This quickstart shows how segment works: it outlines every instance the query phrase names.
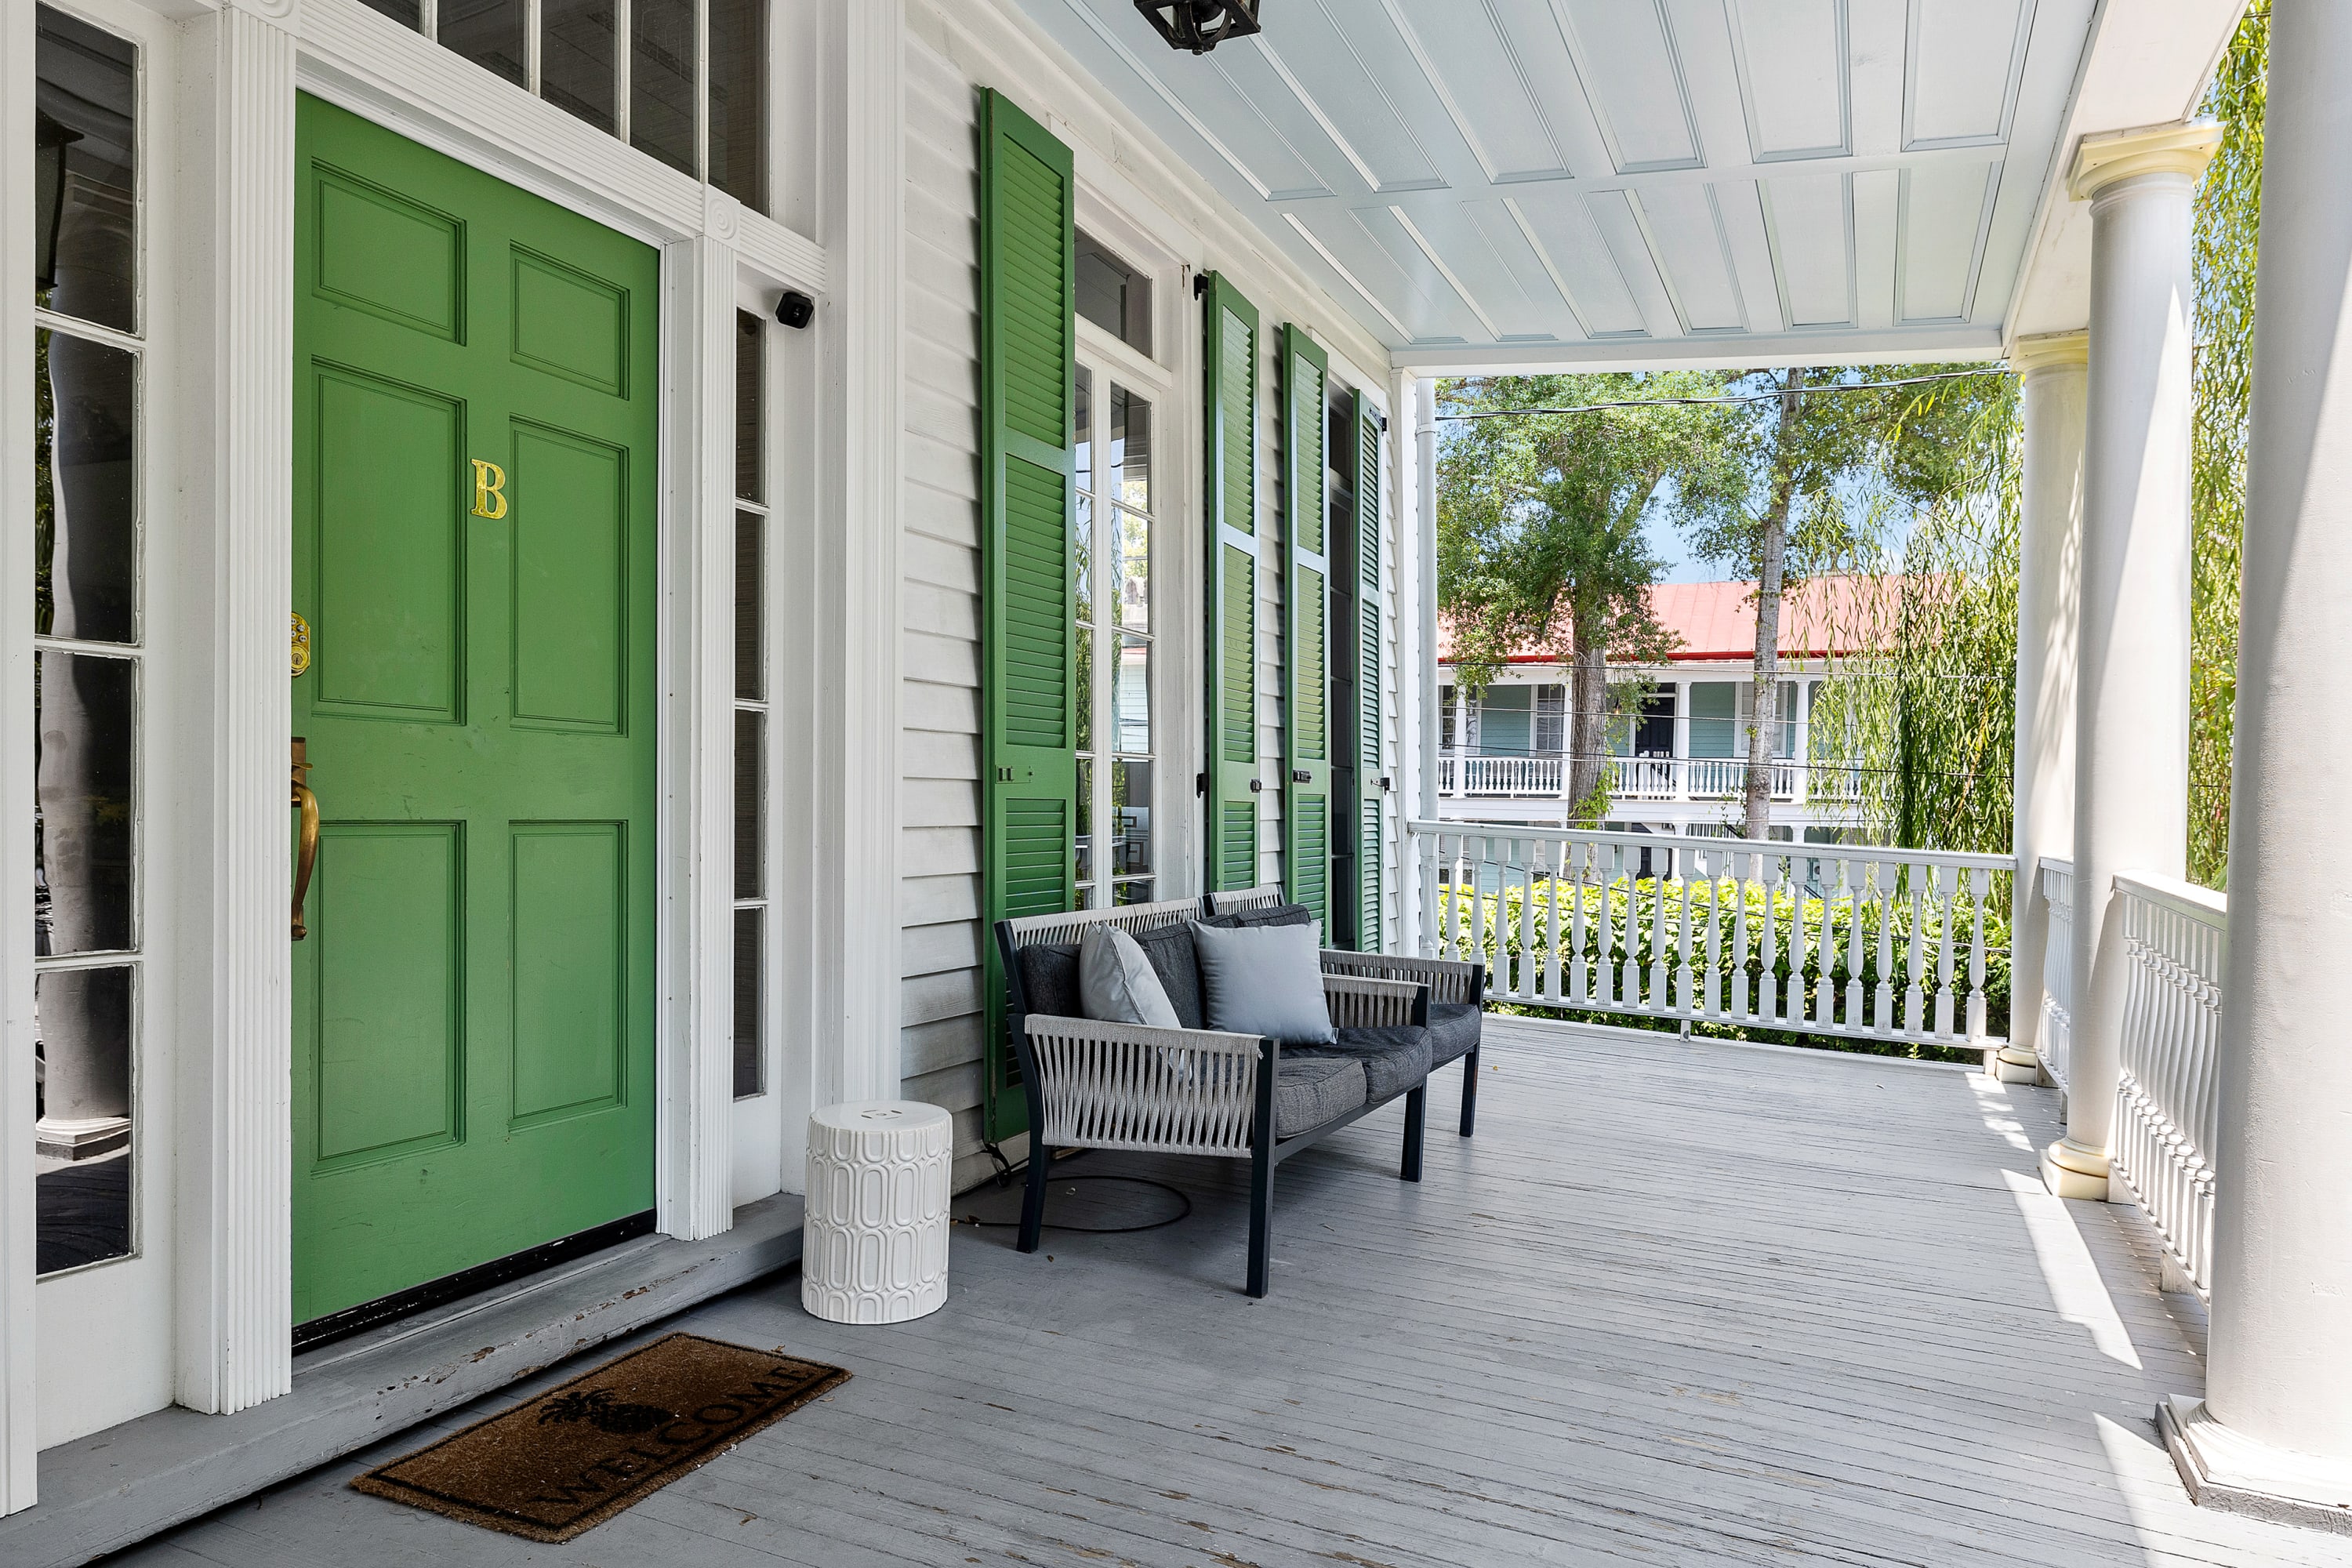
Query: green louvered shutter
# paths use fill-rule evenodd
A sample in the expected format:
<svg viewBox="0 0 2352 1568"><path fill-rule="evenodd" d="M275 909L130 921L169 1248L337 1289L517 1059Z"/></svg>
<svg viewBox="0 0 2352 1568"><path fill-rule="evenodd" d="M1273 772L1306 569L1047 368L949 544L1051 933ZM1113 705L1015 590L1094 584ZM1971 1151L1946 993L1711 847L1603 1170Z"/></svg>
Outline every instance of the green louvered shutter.
<svg viewBox="0 0 2352 1568"><path fill-rule="evenodd" d="M1282 335L1284 615L1286 629L1284 755L1285 879L1289 895L1331 929L1332 757L1329 692L1329 559L1326 510L1326 436L1327 355L1295 325L1286 324Z"/></svg>
<svg viewBox="0 0 2352 1568"><path fill-rule="evenodd" d="M1354 626L1350 627L1352 742L1349 750L1357 789L1348 806L1352 819L1352 888L1343 889L1342 896L1352 898L1356 916L1350 934L1359 952L1383 951L1383 793L1381 647L1381 428L1380 416L1364 392L1357 390L1352 396L1354 515L1348 571L1353 585Z"/></svg>
<svg viewBox="0 0 2352 1568"><path fill-rule="evenodd" d="M1244 889L1258 882L1258 795L1255 606L1259 549L1255 524L1258 311L1222 277L1205 274L1206 581L1206 888L1211 891Z"/></svg>
<svg viewBox="0 0 2352 1568"><path fill-rule="evenodd" d="M1072 539L1076 518L1072 416L1075 367L1073 182L1071 152L1011 102L993 90L987 92L982 208L983 418L984 908L989 922L1073 908L1076 786L1077 668ZM1003 979L992 933L987 942L989 1014L984 1087L986 1135L1001 1140L1026 1129L1026 1108L1004 1024Z"/></svg>

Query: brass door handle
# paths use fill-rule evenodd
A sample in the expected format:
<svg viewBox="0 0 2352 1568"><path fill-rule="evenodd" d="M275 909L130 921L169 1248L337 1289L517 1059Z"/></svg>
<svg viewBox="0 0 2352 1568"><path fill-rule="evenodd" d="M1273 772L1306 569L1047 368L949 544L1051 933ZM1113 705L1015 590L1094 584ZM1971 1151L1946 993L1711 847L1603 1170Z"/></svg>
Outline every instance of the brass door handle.
<svg viewBox="0 0 2352 1568"><path fill-rule="evenodd" d="M305 781L310 769L305 738L291 739L290 805L300 811L298 863L291 903L291 940L299 942L307 937L304 905L316 864L320 834L320 812L317 797Z"/></svg>

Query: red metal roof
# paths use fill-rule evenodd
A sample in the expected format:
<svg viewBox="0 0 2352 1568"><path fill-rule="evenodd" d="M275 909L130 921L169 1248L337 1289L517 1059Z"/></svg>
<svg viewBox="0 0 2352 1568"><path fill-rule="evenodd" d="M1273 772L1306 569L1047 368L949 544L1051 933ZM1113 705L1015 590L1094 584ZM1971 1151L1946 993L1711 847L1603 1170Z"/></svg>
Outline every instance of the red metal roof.
<svg viewBox="0 0 2352 1568"><path fill-rule="evenodd" d="M1682 647L1672 657L1677 662L1752 658L1755 627L1754 583L1746 581L1656 584L1649 593L1658 619L1681 638ZM1820 658L1850 654L1861 616L1863 594L1869 579L1835 575L1805 581L1783 597L1779 647L1783 658ZM1558 661L1551 651L1532 648L1512 654L1508 663L1548 664ZM1451 632L1441 626L1439 660L1451 660Z"/></svg>

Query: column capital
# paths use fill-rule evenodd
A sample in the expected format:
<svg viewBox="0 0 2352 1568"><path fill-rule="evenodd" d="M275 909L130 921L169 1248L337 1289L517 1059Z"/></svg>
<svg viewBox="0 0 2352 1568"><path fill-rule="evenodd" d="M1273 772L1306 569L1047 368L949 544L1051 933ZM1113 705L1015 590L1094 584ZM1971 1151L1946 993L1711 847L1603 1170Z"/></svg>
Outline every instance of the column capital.
<svg viewBox="0 0 2352 1568"><path fill-rule="evenodd" d="M2087 136L2079 142L2068 180L2069 194L2074 200L2090 200L2120 180L2148 174L2173 173L2193 177L2200 174L2221 144L2221 127L2211 120L2173 122Z"/></svg>
<svg viewBox="0 0 2352 1568"><path fill-rule="evenodd" d="M2017 339L2007 355L2011 369L2021 375L2030 375L2042 370L2088 365L2089 332L2085 330L2035 334Z"/></svg>

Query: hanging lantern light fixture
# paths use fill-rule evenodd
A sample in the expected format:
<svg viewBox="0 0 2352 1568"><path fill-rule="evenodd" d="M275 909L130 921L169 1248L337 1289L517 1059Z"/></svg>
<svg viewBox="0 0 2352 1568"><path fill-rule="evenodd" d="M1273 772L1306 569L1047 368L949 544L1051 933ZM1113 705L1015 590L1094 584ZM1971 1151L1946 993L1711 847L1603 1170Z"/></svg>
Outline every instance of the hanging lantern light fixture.
<svg viewBox="0 0 2352 1568"><path fill-rule="evenodd" d="M1259 16L1262 0L1134 0L1137 7L1172 47L1203 55L1227 39L1257 34L1262 30Z"/></svg>

